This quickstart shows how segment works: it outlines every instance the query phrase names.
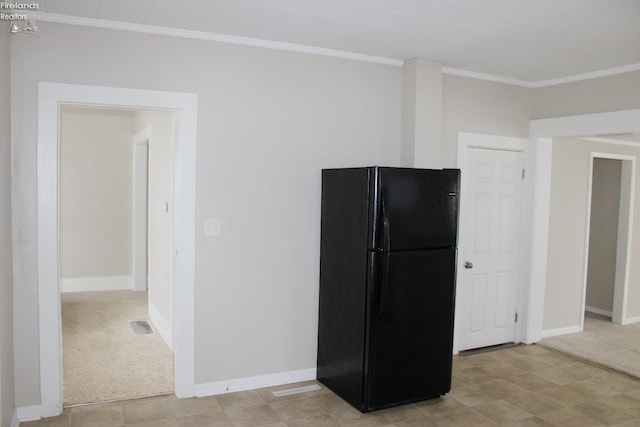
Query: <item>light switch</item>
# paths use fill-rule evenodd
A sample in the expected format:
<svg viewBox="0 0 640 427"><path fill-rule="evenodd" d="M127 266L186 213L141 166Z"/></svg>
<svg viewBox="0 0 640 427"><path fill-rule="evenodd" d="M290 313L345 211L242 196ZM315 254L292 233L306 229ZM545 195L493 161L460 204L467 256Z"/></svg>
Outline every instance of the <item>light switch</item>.
<svg viewBox="0 0 640 427"><path fill-rule="evenodd" d="M220 219L205 219L204 222L204 236L219 236L221 233L221 223Z"/></svg>

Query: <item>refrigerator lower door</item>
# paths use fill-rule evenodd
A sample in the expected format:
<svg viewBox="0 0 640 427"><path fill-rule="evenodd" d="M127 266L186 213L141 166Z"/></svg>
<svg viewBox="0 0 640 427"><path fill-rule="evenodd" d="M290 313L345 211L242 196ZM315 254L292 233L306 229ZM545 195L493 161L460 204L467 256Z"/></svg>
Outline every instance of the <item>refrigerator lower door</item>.
<svg viewBox="0 0 640 427"><path fill-rule="evenodd" d="M395 252L379 255L378 276L373 304L370 313L367 381L365 402L366 410L373 410L405 403L439 397L450 390L451 380L456 248Z"/></svg>

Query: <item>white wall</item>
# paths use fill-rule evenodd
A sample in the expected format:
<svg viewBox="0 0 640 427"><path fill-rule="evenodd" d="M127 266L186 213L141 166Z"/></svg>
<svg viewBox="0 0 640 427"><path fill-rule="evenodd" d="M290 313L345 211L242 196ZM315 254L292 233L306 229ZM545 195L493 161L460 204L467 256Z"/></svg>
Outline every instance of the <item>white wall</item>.
<svg viewBox="0 0 640 427"><path fill-rule="evenodd" d="M62 106L60 118L60 272L63 285L70 279L81 279L70 283L85 284L87 288L78 287L73 290L97 290L90 285L102 283L105 278L129 279L128 287L126 280L120 280L124 288L131 288L132 262L132 157L131 138L133 126L133 111L115 109Z"/></svg>
<svg viewBox="0 0 640 427"><path fill-rule="evenodd" d="M568 139L558 139L553 142L551 196L548 263L545 297L543 330L551 330L580 326L582 313L582 294L584 285L587 202L589 159L589 151L640 156L640 148ZM640 229L640 198L636 196L634 211L635 215L633 224L632 253L628 294L627 317L640 317L640 234L636 231ZM636 176L636 189L639 185L640 176Z"/></svg>
<svg viewBox="0 0 640 427"><path fill-rule="evenodd" d="M591 205L587 283L586 306L608 312L613 311L617 240L622 166L622 160L595 158L593 164L592 200Z"/></svg>
<svg viewBox="0 0 640 427"><path fill-rule="evenodd" d="M149 302L161 317L160 321L167 326L171 325L171 302L172 278L171 261L173 220L174 214L173 197L175 133L175 118L173 113L156 111L136 110L134 116L134 129L138 131L145 127L150 125L150 138L148 144L148 264L149 290ZM162 328L161 324L155 327Z"/></svg>
<svg viewBox="0 0 640 427"><path fill-rule="evenodd" d="M320 168L327 167L400 164L400 152L402 73L401 68L304 54L159 36L41 23L36 37L16 38L11 60L13 93L12 100L17 195L14 199L16 240L16 301L21 308L16 317L24 338L16 341L16 399L19 407L39 403L36 249L36 175L37 81L47 81L187 92L198 94L197 190L195 306L196 382L200 384L230 379L312 368L316 362L320 192ZM221 218L223 235L211 239L201 236L204 218Z"/></svg>
<svg viewBox="0 0 640 427"><path fill-rule="evenodd" d="M11 211L11 164L10 143L11 139L10 124L10 68L8 59L10 55L10 36L4 31L0 31L0 60L0 427L6 427L10 426L14 411L13 342L13 304Z"/></svg>

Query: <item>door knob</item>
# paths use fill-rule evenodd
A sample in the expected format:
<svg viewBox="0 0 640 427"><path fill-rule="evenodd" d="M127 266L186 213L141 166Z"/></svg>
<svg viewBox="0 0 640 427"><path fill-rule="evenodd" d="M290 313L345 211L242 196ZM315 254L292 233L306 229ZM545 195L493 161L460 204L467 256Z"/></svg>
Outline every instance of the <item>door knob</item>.
<svg viewBox="0 0 640 427"><path fill-rule="evenodd" d="M473 267L473 263L469 261L466 261L464 264L464 268L467 269L472 269Z"/></svg>

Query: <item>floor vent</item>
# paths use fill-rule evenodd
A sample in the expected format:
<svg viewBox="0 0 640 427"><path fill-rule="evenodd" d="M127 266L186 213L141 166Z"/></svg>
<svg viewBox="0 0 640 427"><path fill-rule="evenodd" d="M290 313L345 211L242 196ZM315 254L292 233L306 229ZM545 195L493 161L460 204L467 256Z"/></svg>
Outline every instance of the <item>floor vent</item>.
<svg viewBox="0 0 640 427"><path fill-rule="evenodd" d="M129 324L131 328L133 333L137 335L146 334L150 334L154 333L154 332L149 323L147 320L138 320L134 321L129 321Z"/></svg>
<svg viewBox="0 0 640 427"><path fill-rule="evenodd" d="M277 397L287 396L289 395L308 392L322 389L319 385L308 385L310 386L306 386L288 389L276 391L272 392L273 395Z"/></svg>

